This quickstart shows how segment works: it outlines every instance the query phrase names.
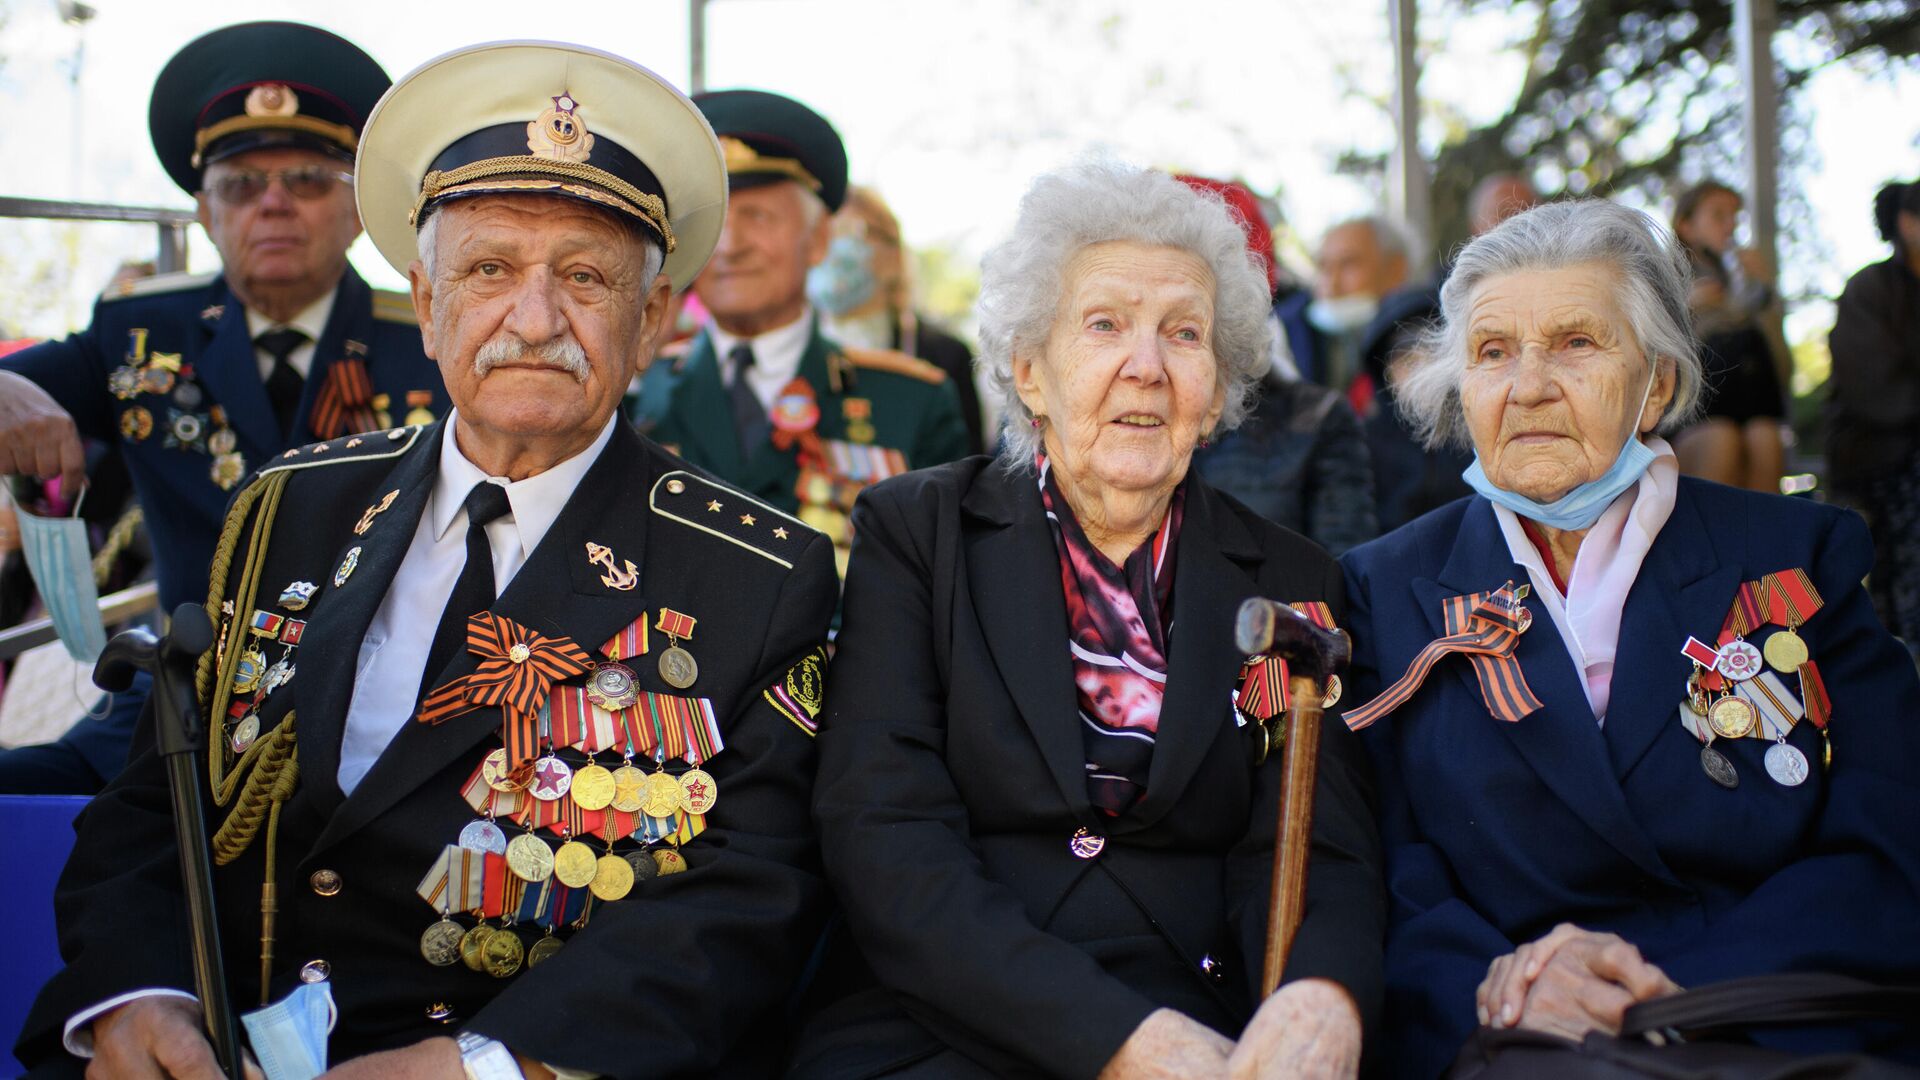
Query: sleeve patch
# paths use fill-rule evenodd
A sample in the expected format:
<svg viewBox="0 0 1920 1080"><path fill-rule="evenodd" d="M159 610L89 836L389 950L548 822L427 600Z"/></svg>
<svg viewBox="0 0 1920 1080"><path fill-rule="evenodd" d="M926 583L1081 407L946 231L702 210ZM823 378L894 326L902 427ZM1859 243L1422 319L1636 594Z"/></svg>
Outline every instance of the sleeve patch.
<svg viewBox="0 0 1920 1080"><path fill-rule="evenodd" d="M764 699L778 711L811 737L817 734L819 713L823 704L827 660L824 648L815 648L787 671L783 679L762 692Z"/></svg>

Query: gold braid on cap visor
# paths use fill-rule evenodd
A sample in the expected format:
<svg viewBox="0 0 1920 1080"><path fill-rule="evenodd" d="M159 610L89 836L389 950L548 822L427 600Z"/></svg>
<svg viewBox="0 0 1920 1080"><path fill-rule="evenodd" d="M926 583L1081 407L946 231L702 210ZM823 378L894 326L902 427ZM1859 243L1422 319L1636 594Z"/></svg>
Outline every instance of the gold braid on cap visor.
<svg viewBox="0 0 1920 1080"><path fill-rule="evenodd" d="M664 202L657 196L643 191L610 173L590 165L553 158L526 155L485 159L449 170L428 172L422 181L420 193L409 215L409 224L417 227L422 213L428 203L443 196L476 191L560 191L624 212L645 221L661 236L667 253L673 253L677 243L667 218Z"/></svg>
<svg viewBox="0 0 1920 1080"><path fill-rule="evenodd" d="M208 146L215 140L240 131L266 129L299 131L320 136L338 144L351 153L357 148L357 134L352 127L327 121L314 117L296 114L292 115L239 115L226 118L197 131L192 165L197 168L202 164L202 156Z"/></svg>

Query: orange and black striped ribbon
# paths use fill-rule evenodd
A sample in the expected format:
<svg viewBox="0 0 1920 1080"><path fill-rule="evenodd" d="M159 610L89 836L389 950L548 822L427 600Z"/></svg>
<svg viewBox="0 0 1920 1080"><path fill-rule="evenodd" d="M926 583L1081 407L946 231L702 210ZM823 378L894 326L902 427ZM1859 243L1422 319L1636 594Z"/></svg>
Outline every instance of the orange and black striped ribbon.
<svg viewBox="0 0 1920 1080"><path fill-rule="evenodd" d="M1798 668L1806 717L1822 732L1826 731L1831 713L1831 701L1815 661L1809 660Z"/></svg>
<svg viewBox="0 0 1920 1080"><path fill-rule="evenodd" d="M370 431L380 426L371 407L373 389L364 361L356 358L345 358L332 364L315 400L309 423L314 435L324 441L348 434Z"/></svg>
<svg viewBox="0 0 1920 1080"><path fill-rule="evenodd" d="M1423 648L1404 675L1369 704L1343 714L1351 730L1362 730L1406 702L1416 693L1439 660L1451 653L1464 653L1474 668L1487 709L1504 722L1516 722L1544 707L1527 685L1517 658L1513 654L1523 627L1519 596L1510 580L1497 591L1447 598L1443 603L1443 618L1446 635Z"/></svg>
<svg viewBox="0 0 1920 1080"><path fill-rule="evenodd" d="M1255 720L1265 721L1289 708L1289 673L1285 660L1269 656L1249 660L1243 669L1237 708ZM1304 615L1317 627L1324 630L1336 629L1329 605L1320 601L1299 601L1290 603L1290 607Z"/></svg>
<svg viewBox="0 0 1920 1080"><path fill-rule="evenodd" d="M1736 638L1752 633L1768 623L1766 595L1761 591L1762 581L1748 581L1740 585L1718 636L1717 644L1724 646Z"/></svg>
<svg viewBox="0 0 1920 1080"><path fill-rule="evenodd" d="M1767 601L1769 621L1796 629L1803 624L1824 605L1824 601L1802 568L1788 570L1765 575L1760 581L1762 592Z"/></svg>
<svg viewBox="0 0 1920 1080"><path fill-rule="evenodd" d="M482 658L477 669L440 687L425 697L417 720L434 725L481 707L498 706L503 710L502 733L511 769L536 757L539 742L538 723L540 711L555 683L590 670L593 662L587 652L567 637L548 637L529 630L502 616L485 611L469 617L467 650ZM526 653L518 663L513 658L513 649L525 645Z"/></svg>

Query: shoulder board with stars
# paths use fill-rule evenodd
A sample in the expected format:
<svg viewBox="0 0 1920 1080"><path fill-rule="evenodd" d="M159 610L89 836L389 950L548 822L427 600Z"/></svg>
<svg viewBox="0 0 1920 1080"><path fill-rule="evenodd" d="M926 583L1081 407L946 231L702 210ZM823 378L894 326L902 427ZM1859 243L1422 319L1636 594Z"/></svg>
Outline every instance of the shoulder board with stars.
<svg viewBox="0 0 1920 1080"><path fill-rule="evenodd" d="M732 543L791 570L792 559L816 531L801 521L733 489L688 471L671 471L658 478L649 493L649 508L656 514Z"/></svg>
<svg viewBox="0 0 1920 1080"><path fill-rule="evenodd" d="M113 285L101 294L101 301L108 301L166 294L202 288L212 283L218 276L218 272L187 273L183 271L154 275Z"/></svg>
<svg viewBox="0 0 1920 1080"><path fill-rule="evenodd" d="M395 291L372 289L372 315L377 321L417 326L418 319L409 294Z"/></svg>
<svg viewBox="0 0 1920 1080"><path fill-rule="evenodd" d="M398 457L415 445L424 429L420 424L347 436L285 451L259 470L261 475L353 461L362 461Z"/></svg>
<svg viewBox="0 0 1920 1080"><path fill-rule="evenodd" d="M935 364L898 351L843 347L843 354L854 367L865 370L877 370L908 376L931 384L938 385L949 381L946 372Z"/></svg>

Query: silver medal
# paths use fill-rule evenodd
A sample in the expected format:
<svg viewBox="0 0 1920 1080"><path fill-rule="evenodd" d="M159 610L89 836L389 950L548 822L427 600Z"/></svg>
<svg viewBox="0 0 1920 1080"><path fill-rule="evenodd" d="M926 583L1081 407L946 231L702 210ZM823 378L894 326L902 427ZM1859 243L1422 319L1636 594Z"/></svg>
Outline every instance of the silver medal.
<svg viewBox="0 0 1920 1080"><path fill-rule="evenodd" d="M1730 760L1709 745L1701 749L1700 760L1703 770L1712 781L1729 790L1737 788L1739 780L1737 772Z"/></svg>
<svg viewBox="0 0 1920 1080"><path fill-rule="evenodd" d="M1769 777L1783 786L1794 787L1804 782L1809 774L1808 761L1800 750L1781 740L1768 748L1764 757L1764 764Z"/></svg>
<svg viewBox="0 0 1920 1080"><path fill-rule="evenodd" d="M507 840L503 831L490 820L480 819L469 823L461 831L459 838L459 846L464 849L488 852L501 855L505 855Z"/></svg>

